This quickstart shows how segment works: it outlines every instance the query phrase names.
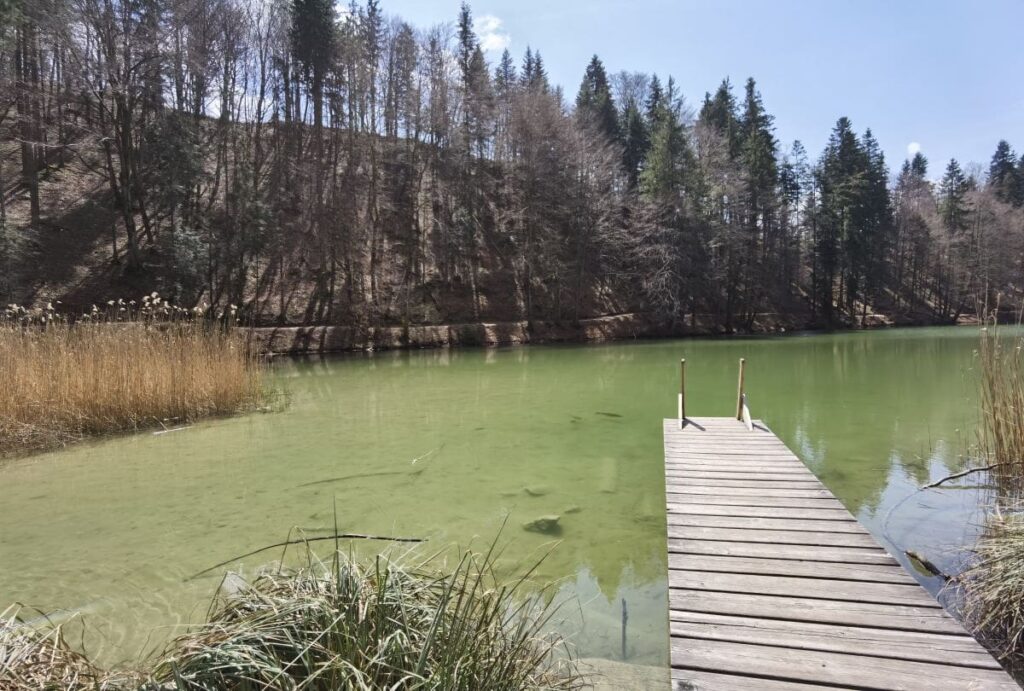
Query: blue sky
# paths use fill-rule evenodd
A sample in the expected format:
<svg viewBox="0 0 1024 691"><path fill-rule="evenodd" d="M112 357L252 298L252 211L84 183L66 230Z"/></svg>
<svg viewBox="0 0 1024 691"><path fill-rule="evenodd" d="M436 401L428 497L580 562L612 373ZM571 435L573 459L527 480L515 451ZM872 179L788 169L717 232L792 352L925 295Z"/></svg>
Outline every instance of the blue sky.
<svg viewBox="0 0 1024 691"><path fill-rule="evenodd" d="M573 98L590 55L597 53L611 73L623 69L675 76L690 106L698 107L705 91L714 90L723 77L730 76L739 97L747 75L756 78L767 108L776 118L776 134L786 149L794 139L801 139L814 159L819 155L838 116L849 116L858 132L870 127L882 145L891 169L898 169L914 142L930 160L930 176L937 177L950 157L986 166L999 139L1006 138L1020 155L1024 144L1024 0L771 0L637 0L477 0L471 4L481 38L493 64L506 44L518 63L527 44L541 51L551 78ZM382 0L384 13L397 14L421 28L456 19L460 1Z"/></svg>

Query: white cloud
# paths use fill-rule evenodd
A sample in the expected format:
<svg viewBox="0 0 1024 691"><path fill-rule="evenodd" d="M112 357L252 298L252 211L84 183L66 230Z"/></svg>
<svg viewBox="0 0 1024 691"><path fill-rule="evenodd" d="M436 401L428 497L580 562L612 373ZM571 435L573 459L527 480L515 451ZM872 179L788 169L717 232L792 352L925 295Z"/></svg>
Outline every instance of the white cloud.
<svg viewBox="0 0 1024 691"><path fill-rule="evenodd" d="M914 156L921 151L921 144L915 141L911 142L907 145L907 151L910 156Z"/></svg>
<svg viewBox="0 0 1024 691"><path fill-rule="evenodd" d="M511 37L502 27L504 21L493 15L483 15L476 18L474 22L474 29L478 36L481 48L485 52L495 52L502 51L510 45Z"/></svg>

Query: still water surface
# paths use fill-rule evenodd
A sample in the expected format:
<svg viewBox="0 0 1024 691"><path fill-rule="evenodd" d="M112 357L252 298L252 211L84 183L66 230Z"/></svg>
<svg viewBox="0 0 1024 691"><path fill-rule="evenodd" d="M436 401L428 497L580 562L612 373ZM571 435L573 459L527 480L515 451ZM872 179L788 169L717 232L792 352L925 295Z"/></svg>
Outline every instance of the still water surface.
<svg viewBox="0 0 1024 691"><path fill-rule="evenodd" d="M687 357L688 413L725 416L733 412L737 359L747 357L747 387L752 411L773 429L890 551L918 550L946 569L956 570L960 547L971 542L981 515L975 490L915 491L918 486L963 466L962 451L974 438L976 328L944 328L780 337L389 353L274 365L274 378L292 399L286 412L212 421L173 433L128 436L7 463L0 468L0 609L12 602L84 614L86 647L108 663L131 661L201 617L222 573L185 583L185 577L228 558L282 540L295 527L313 535L332 528L335 507L342 531L428 537L431 545L488 545L505 523L503 568L510 572L531 565L554 544L538 575L572 600L561 624L580 656L622 659L622 607L628 610L626 657L632 663L662 667L667 661L666 561L661 419L675 415L679 357ZM525 531L523 523L551 514L560 516L561 534L554 536ZM250 574L277 554L267 553L233 563L231 569Z"/></svg>

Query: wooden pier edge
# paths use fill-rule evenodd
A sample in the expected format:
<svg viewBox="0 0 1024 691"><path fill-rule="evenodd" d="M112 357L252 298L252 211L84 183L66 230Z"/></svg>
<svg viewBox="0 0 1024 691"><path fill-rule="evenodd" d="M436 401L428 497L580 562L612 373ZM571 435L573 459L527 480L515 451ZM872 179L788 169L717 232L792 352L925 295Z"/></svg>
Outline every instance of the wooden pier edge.
<svg viewBox="0 0 1024 691"><path fill-rule="evenodd" d="M759 420L750 432L742 421L731 418L664 419L671 679L676 691L855 689L1020 689L999 663L944 610L856 520L789 449Z"/></svg>

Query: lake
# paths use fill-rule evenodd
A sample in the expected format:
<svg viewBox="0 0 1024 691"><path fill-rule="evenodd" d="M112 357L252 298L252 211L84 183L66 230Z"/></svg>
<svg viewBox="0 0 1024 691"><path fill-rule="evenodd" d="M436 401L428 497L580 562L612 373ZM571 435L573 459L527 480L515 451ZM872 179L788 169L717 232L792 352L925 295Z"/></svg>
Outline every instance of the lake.
<svg viewBox="0 0 1024 691"><path fill-rule="evenodd" d="M119 437L0 465L0 609L16 601L62 617L81 613L85 646L106 664L129 663L202 617L225 569L250 575L280 555L266 551L194 580L185 580L200 570L303 531L312 536L339 531L425 537L432 551L451 546L485 548L496 538L504 548L500 569L510 575L544 558L535 580L552 583L564 605L558 623L581 657L622 660L622 607L628 611L626 662L663 668L668 658L664 492L661 420L675 415L679 357L687 358L687 412L696 416L733 414L738 358L747 358L747 393L753 415L764 420L889 550L906 563L902 549L920 551L946 571L955 571L978 530L980 493L970 488L916 492L918 486L963 467L962 453L974 441L977 328L928 328L834 334L383 353L274 364L273 380L291 399L285 412L209 421L180 431ZM525 522L558 514L559 535L525 531ZM935 593L942 582L916 574Z"/></svg>

